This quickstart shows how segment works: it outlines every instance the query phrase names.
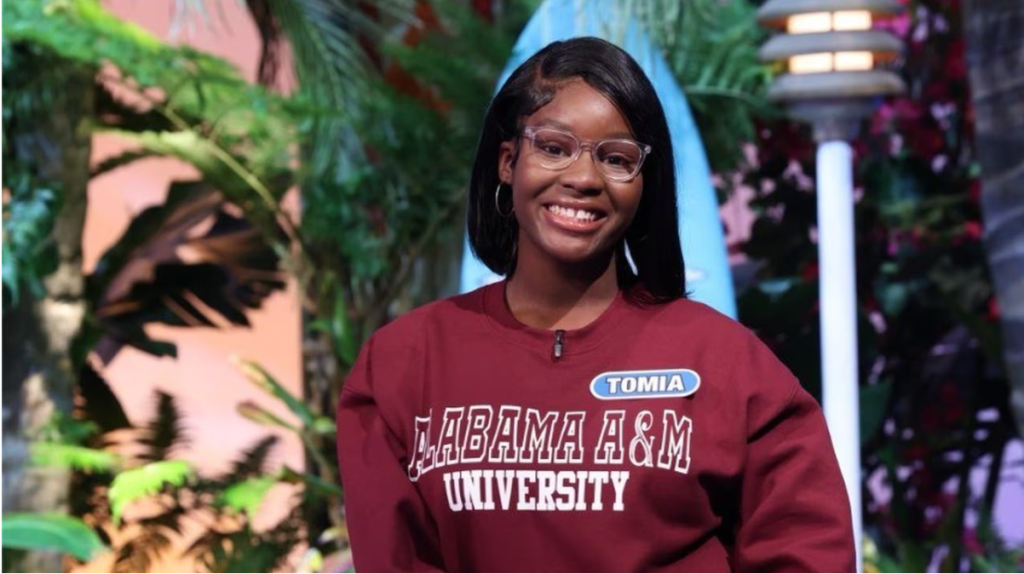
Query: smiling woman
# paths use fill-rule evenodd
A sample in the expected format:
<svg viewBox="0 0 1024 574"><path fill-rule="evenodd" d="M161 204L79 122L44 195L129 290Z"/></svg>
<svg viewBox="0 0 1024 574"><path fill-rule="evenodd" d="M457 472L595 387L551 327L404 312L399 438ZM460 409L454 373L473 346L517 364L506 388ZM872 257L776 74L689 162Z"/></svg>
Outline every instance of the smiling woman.
<svg viewBox="0 0 1024 574"><path fill-rule="evenodd" d="M819 406L753 334L707 306L686 299L677 218L673 150L663 109L648 78L628 54L602 39L578 38L549 44L514 71L488 108L471 177L468 222L471 246L478 257L506 280L407 313L376 333L365 345L343 389L338 417L338 446L354 560L358 570L381 571L850 571L854 564L850 509Z"/></svg>

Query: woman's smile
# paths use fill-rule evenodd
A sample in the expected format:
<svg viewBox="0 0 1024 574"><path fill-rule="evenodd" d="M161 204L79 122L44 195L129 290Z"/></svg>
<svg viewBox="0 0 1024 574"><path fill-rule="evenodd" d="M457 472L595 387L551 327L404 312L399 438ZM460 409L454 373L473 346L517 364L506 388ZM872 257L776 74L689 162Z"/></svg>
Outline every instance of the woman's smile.
<svg viewBox="0 0 1024 574"><path fill-rule="evenodd" d="M543 206L548 213L552 224L562 227L569 231L584 232L596 230L603 224L606 218L605 213L598 208L579 206L575 207L558 203L550 203Z"/></svg>

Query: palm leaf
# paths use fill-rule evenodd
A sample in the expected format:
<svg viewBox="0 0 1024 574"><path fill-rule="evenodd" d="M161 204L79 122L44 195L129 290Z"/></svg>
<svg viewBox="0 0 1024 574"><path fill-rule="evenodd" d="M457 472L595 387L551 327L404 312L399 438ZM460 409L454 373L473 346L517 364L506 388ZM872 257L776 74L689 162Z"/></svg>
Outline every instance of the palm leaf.
<svg viewBox="0 0 1024 574"><path fill-rule="evenodd" d="M82 561L89 560L99 553L108 549L93 530L79 519L56 513L13 513L3 515L2 526L2 544L4 548L52 551L68 554Z"/></svg>
<svg viewBox="0 0 1024 574"><path fill-rule="evenodd" d="M175 181L170 185L166 201L161 205L148 208L135 217L121 238L104 253L97 265L97 269L90 278L90 289L94 297L108 298L107 291L131 260L140 258L155 259L158 254L171 252L183 242L188 232L217 212L223 202L222 196L209 183L194 181Z"/></svg>
<svg viewBox="0 0 1024 574"><path fill-rule="evenodd" d="M285 467L281 476L281 481L293 484L303 484L306 488L306 493L329 497L342 495L342 491L337 484L330 483L325 481L319 477L308 473L301 473L287 467Z"/></svg>
<svg viewBox="0 0 1024 574"><path fill-rule="evenodd" d="M353 0L263 0L271 17L278 23L292 50L292 62L299 85L300 94L316 108L324 111L310 124L307 144L308 158L314 173L325 173L329 167L341 164L343 169L348 169L347 162L358 161L363 157L362 147L351 132L352 116L345 116L359 110L375 73L372 60L363 45L377 45L387 26L411 13L412 2L408 0L383 0L373 3L372 9L365 3Z"/></svg>
<svg viewBox="0 0 1024 574"><path fill-rule="evenodd" d="M83 419L93 422L97 425L100 433L104 433L125 428L132 428L120 402L103 377L94 369L89 364L85 364L80 372L78 381L80 394L82 398L81 410Z"/></svg>
<svg viewBox="0 0 1024 574"><path fill-rule="evenodd" d="M712 170L720 172L734 168L741 157L740 143L754 138L754 118L777 113L764 97L771 75L771 68L758 60L757 51L768 34L754 20L755 7L747 0L690 0L684 3L673 0L624 0L629 8L644 24L654 41L660 48L693 109L695 121L704 142Z"/></svg>
<svg viewBox="0 0 1024 574"><path fill-rule="evenodd" d="M97 177L106 173L128 165L138 160L156 156L156 154L148 150L131 150L104 160L91 170L90 177Z"/></svg>
<svg viewBox="0 0 1024 574"><path fill-rule="evenodd" d="M297 416L302 423L304 428L313 428L315 416L306 404L287 389L260 365L252 361L238 358L232 359L245 376L258 387L267 392L285 404L291 412Z"/></svg>
<svg viewBox="0 0 1024 574"><path fill-rule="evenodd" d="M107 339L100 348L102 361L108 362L124 343L155 354L169 353L171 349L149 339L142 328L146 323L159 322L176 326L218 326L218 319L232 325L249 326L246 311L260 307L267 296L285 286L277 254L247 221L227 213L222 196L203 182L174 182L164 204L146 209L132 223L116 244L105 253L90 281L90 294L98 301L96 315L107 333Z"/></svg>
<svg viewBox="0 0 1024 574"><path fill-rule="evenodd" d="M245 418L258 424L275 426L295 433L301 433L301 429L287 422L249 399L238 404L236 408L236 412Z"/></svg>

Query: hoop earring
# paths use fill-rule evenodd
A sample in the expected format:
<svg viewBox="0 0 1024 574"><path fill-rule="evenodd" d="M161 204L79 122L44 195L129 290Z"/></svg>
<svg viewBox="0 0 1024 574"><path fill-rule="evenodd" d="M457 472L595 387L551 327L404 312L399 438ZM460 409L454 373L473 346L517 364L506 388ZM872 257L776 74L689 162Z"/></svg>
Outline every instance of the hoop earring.
<svg viewBox="0 0 1024 574"><path fill-rule="evenodd" d="M500 190L503 184L502 182L499 182L495 193L495 204L496 210L499 215L503 217L509 217L513 214L514 210L514 205L507 213L503 213L500 207L500 203L499 198L500 194Z"/></svg>

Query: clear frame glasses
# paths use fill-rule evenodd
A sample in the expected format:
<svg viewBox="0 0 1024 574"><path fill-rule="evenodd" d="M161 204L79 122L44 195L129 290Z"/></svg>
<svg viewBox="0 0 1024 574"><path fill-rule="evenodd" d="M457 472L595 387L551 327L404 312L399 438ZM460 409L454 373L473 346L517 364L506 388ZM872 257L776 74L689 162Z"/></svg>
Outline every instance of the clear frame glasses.
<svg viewBox="0 0 1024 574"><path fill-rule="evenodd" d="M585 148L589 147L595 164L603 176L610 180L621 182L631 180L639 174L646 156L651 152L651 146L628 139L609 139L596 142L582 142L572 133L554 128L529 126L523 129L523 137L530 141L532 150L540 165L545 168L556 171L566 169L578 159Z"/></svg>

